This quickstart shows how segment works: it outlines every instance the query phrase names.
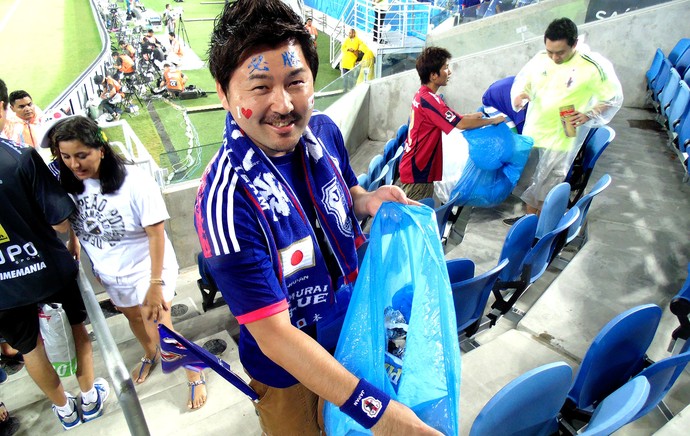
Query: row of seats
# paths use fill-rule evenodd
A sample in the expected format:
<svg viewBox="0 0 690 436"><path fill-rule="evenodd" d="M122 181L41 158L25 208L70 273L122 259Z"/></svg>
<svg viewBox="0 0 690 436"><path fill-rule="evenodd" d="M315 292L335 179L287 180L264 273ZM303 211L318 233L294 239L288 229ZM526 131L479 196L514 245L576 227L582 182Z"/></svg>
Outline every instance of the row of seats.
<svg viewBox="0 0 690 436"><path fill-rule="evenodd" d="M396 136L388 141L384 147L383 154L378 154L373 157L369 164L367 173L360 174L358 177L358 183L368 191L374 191L383 185L388 185L393 184L398 177L398 169L408 131L408 124L403 124L398 128Z"/></svg>
<svg viewBox="0 0 690 436"><path fill-rule="evenodd" d="M646 304L625 311L607 323L593 340L584 357L574 380L570 366L563 362L550 363L524 373L503 388L488 401L475 420L470 431L471 436L502 434L552 434L609 435L623 426L645 415L658 406L663 407L663 400L690 360L690 347L688 342L673 355L652 363L646 354L658 328L662 313L661 308L653 304Z"/></svg>
<svg viewBox="0 0 690 436"><path fill-rule="evenodd" d="M690 144L690 38L682 38L666 57L661 49L657 49L649 69L646 73L648 96L657 112L657 119L666 131L669 137L669 145L678 154L679 160L683 163L686 174L684 179L688 182L688 148Z"/></svg>

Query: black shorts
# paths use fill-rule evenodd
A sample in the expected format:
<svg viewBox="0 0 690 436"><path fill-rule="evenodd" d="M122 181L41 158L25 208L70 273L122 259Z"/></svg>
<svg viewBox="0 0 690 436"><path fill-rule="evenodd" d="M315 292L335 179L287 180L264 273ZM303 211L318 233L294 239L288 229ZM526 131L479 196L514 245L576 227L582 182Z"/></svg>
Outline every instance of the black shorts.
<svg viewBox="0 0 690 436"><path fill-rule="evenodd" d="M39 333L38 305L35 303L23 306L4 310L0 310L0 337L4 338L11 346L24 354L30 353L36 346ZM53 303L61 303L71 326L85 322L86 312L76 279L63 289L39 302L38 304Z"/></svg>

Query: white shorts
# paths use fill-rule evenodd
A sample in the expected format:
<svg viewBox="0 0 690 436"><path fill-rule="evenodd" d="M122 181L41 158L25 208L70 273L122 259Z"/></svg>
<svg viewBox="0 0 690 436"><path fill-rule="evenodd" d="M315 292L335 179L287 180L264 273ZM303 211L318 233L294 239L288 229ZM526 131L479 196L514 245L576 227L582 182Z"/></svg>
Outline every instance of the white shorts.
<svg viewBox="0 0 690 436"><path fill-rule="evenodd" d="M145 298L150 285L150 271L143 272L124 276L112 276L101 274L97 274L110 298L117 307L131 307L141 305ZM162 278L165 283L163 286L163 297L166 302L171 302L175 294L175 287L178 274L178 270L163 269Z"/></svg>

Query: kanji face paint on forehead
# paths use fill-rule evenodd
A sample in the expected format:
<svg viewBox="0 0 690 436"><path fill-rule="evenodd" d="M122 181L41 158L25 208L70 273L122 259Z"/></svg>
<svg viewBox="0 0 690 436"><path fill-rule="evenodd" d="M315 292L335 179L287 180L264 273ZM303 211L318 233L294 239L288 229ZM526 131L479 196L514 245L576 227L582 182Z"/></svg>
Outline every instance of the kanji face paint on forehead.
<svg viewBox="0 0 690 436"><path fill-rule="evenodd" d="M301 67L302 65L299 55L293 48L289 50L282 53L283 62L283 66L292 67Z"/></svg>
<svg viewBox="0 0 690 436"><path fill-rule="evenodd" d="M256 55L258 56L252 57L247 67L249 70L249 74L259 71L269 71L268 63L264 59L264 55Z"/></svg>

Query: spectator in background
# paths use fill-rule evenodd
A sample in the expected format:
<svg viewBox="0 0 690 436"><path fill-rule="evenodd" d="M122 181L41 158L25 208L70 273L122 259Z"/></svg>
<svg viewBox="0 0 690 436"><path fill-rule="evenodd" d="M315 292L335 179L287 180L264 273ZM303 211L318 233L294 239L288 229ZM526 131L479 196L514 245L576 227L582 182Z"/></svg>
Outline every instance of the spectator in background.
<svg viewBox="0 0 690 436"><path fill-rule="evenodd" d="M6 138L18 143L29 145L35 147L42 133L41 126L41 119L43 112L34 103L29 93L23 90L16 90L9 94L9 101L12 112L8 111L7 118L7 122L2 130Z"/></svg>
<svg viewBox="0 0 690 436"><path fill-rule="evenodd" d="M346 74L354 68L361 58L360 57L361 52L360 47L363 43L356 35L356 31L353 27L349 32L341 47L342 55L340 64L341 68L341 75L344 76L344 87L346 92L353 87L355 79L351 74Z"/></svg>
<svg viewBox="0 0 690 436"><path fill-rule="evenodd" d="M307 18L305 26L310 35L315 47L317 47L317 43L318 31L314 25L311 17Z"/></svg>
<svg viewBox="0 0 690 436"><path fill-rule="evenodd" d="M385 44L386 42L383 38L383 30L385 18L389 7L388 0L373 0L374 6L375 20L373 26L373 41L378 43Z"/></svg>
<svg viewBox="0 0 690 436"><path fill-rule="evenodd" d="M357 80L357 84L367 81L373 80L375 76L375 55L364 42L359 46L363 54L362 58L360 62L360 71Z"/></svg>
<svg viewBox="0 0 690 436"><path fill-rule="evenodd" d="M165 88L171 96L178 97L182 91L184 91L187 80L186 75L175 67L171 62L165 61L164 66L163 79Z"/></svg>
<svg viewBox="0 0 690 436"><path fill-rule="evenodd" d="M403 190L409 199L416 200L432 197L434 192L434 182L442 180L443 164L442 133L448 134L454 128L463 130L477 128L488 125L499 124L506 119L502 116L491 118L482 118L482 113L474 113L461 115L451 109L437 94L440 87L447 85L451 72L448 63L451 57L450 53L445 49L431 46L424 49L416 61L416 68L422 85L414 96L410 115L408 135L400 165L400 180Z"/></svg>
<svg viewBox="0 0 690 436"><path fill-rule="evenodd" d="M166 4L165 9L162 15L162 22L166 27L168 33L174 33L176 30L176 24L175 20L176 16L172 10L170 4Z"/></svg>
<svg viewBox="0 0 690 436"><path fill-rule="evenodd" d="M544 40L546 50L538 53L522 68L516 77L511 90L512 105L515 110L522 110L529 101L523 133L534 138L534 146L518 186L528 186L520 196L524 203L528 214L539 214L546 196L551 189L564 180L589 129L607 124L622 106L623 98L621 85L610 62L598 54L590 52L584 53L578 50L578 30L576 24L568 18L560 18L551 22L545 31ZM510 226L521 217L504 219L504 223Z"/></svg>
<svg viewBox="0 0 690 436"><path fill-rule="evenodd" d="M112 55L114 66L120 73L123 79L129 79L133 77L136 73L135 68L135 63L133 59L127 54L123 53L121 54L116 51L112 51Z"/></svg>
<svg viewBox="0 0 690 436"><path fill-rule="evenodd" d="M77 264L64 244L56 235L55 230L65 233L69 230L69 219L77 209L73 202L50 173L36 150L0 138L0 205L0 218L5 245L30 248L20 249L14 256L14 262L0 262L0 273L3 278L0 282L0 336L22 353L27 371L33 380L53 404L52 409L66 431L100 416L109 393L108 383L102 378L94 378L92 344L84 323L86 312L77 283ZM61 303L71 326L77 357L76 376L81 393L79 402L71 393L65 391L58 375L48 359L39 331L37 304ZM0 79L0 130L4 127L9 99L5 83ZM68 245L75 250L79 241L70 237Z"/></svg>
<svg viewBox="0 0 690 436"><path fill-rule="evenodd" d="M483 95L482 102L484 106L483 111L487 116L492 117L498 115L503 115L507 117L507 121L508 126L515 129L516 133L521 135L525 119L525 110L515 111L513 108L510 94L512 85L516 76L510 76L499 80L490 85Z"/></svg>

